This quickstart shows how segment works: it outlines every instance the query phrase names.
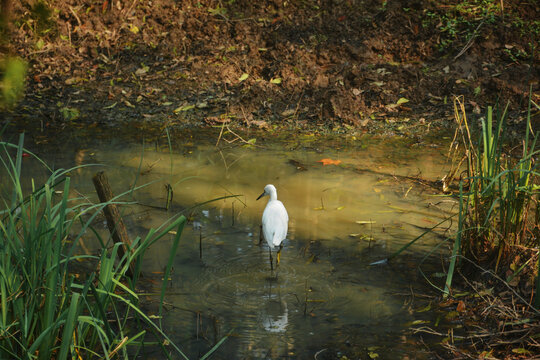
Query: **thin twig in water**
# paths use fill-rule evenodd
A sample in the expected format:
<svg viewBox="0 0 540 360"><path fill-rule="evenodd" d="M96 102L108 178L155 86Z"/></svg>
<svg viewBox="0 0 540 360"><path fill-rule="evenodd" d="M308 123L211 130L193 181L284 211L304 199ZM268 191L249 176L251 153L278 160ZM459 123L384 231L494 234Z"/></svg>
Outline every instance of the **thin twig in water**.
<svg viewBox="0 0 540 360"><path fill-rule="evenodd" d="M225 125L225 123L223 123L221 127L220 133L219 135L215 146L217 147L219 143L222 136Z"/></svg>
<svg viewBox="0 0 540 360"><path fill-rule="evenodd" d="M323 352L327 350L327 348L323 348L325 349L319 350L316 354L315 352L314 359L317 360L317 356Z"/></svg>
<svg viewBox="0 0 540 360"><path fill-rule="evenodd" d="M218 139L216 143L217 147L219 143L221 139L221 138L229 144L231 144L239 140L243 143L245 144L262 148L262 146L254 144L254 143L247 141L244 139L239 135L232 130L231 130L229 126L224 123L223 123ZM227 139L223 137L223 132L225 128L229 132L233 135L235 136L235 138L231 140L227 140Z"/></svg>

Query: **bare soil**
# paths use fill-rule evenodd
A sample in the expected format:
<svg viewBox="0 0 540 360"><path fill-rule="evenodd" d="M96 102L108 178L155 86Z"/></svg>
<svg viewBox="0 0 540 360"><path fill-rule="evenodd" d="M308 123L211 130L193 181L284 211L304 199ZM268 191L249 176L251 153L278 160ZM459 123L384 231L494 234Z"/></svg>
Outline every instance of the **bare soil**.
<svg viewBox="0 0 540 360"><path fill-rule="evenodd" d="M40 118L40 126L64 126L69 123L117 126L139 123L165 126L218 124L228 120L237 125L265 128L276 125L311 129L322 126L336 129L399 133L412 126L422 132L436 121L452 119L453 96L463 96L471 113L484 113L486 106L509 101L512 110L525 110L531 85L534 100L539 101L540 64L538 55L540 7L536 1L500 2L505 7L487 11L488 1L383 1L378 0L260 1L237 0L204 2L163 0L103 1L89 3L81 0L27 1L11 3L11 25L2 46L3 52L21 56L29 62L28 81L25 99L5 118Z"/></svg>

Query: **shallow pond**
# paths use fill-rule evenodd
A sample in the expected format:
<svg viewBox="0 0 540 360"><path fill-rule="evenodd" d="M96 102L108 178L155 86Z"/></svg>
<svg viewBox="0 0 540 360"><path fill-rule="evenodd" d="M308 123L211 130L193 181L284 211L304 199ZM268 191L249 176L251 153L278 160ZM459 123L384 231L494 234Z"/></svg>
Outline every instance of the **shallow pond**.
<svg viewBox="0 0 540 360"><path fill-rule="evenodd" d="M338 358L346 354L364 358L370 353L389 360L411 354L421 358L421 346L404 331L416 317L412 312L411 293L431 291L417 269L421 261L428 270L437 260L423 260L427 253L444 238L444 230L426 236L389 264L369 267L372 262L383 259L439 222L455 210L455 203L443 197L428 182L444 176L446 148L376 139L321 141L309 136L291 136L287 139L250 146L228 144L223 140L215 147L218 132L200 134L172 142L172 150L165 142L148 144L90 140L82 148L68 141L40 155L54 167L101 163L104 167L82 168L72 173L74 190L95 200L91 177L99 169L105 170L116 195L136 185L149 184L125 199L139 202L121 209L131 236L144 235L150 227L157 227L177 212L184 212L190 221L183 232L166 298L166 311L162 326L190 359L201 356L224 336L230 335L212 357L221 359ZM267 245L259 240L261 215L268 198L256 199L267 183L273 183L290 216L289 232L277 271L271 271ZM160 275L167 263L173 238L172 234L149 249L144 260L145 281L159 294ZM172 186L174 196L169 210L160 209L167 201L166 183ZM197 206L201 203L229 195L237 196ZM82 249L93 252L92 243L83 243ZM158 296L145 298L156 305ZM334 163L325 165L321 159L330 159Z"/></svg>

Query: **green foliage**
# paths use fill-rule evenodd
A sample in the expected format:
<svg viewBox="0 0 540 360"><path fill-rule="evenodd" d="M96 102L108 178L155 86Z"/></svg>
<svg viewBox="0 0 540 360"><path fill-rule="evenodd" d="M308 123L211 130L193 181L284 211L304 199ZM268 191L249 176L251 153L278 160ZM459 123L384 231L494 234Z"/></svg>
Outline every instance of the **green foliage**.
<svg viewBox="0 0 540 360"><path fill-rule="evenodd" d="M525 50L512 48L505 48L504 51L508 57L509 57L512 62L520 62L520 60L526 60L530 58L530 56Z"/></svg>
<svg viewBox="0 0 540 360"><path fill-rule="evenodd" d="M40 0L30 3L23 3L27 10L21 18L15 20L16 27L25 27L33 32L34 35L39 36L44 36L48 34L53 33L56 28L56 22L54 18L54 13L53 11L46 1Z"/></svg>
<svg viewBox="0 0 540 360"><path fill-rule="evenodd" d="M31 190L26 190L21 177L23 162L23 135L17 145L0 142L0 147L3 151L0 158L3 168L0 196L3 205L0 211L0 358L23 359L111 358L115 354L125 358L143 344L146 332L150 330L173 348L179 357L188 359L182 352L138 306L139 300L134 288L139 272L140 260L147 248L175 228L177 232L168 266L170 268L186 218L182 216L177 217L162 229L151 229L144 239L137 237L133 242L132 248L118 262L117 253L121 243L114 244L110 250L96 232L92 231L102 245L100 256L74 255L79 240L84 236L87 240L95 218L107 204L89 204L82 198L70 198L70 178L66 175L74 169L52 171L50 176L41 187L36 187L32 180ZM125 276L132 262L138 264L136 272L131 279ZM140 330L143 323L146 330ZM47 171L51 170L42 162Z"/></svg>
<svg viewBox="0 0 540 360"><path fill-rule="evenodd" d="M24 92L25 82L27 67L26 62L19 58L5 58L0 66L3 73L2 79L0 84L2 91L2 97L0 100L0 106L11 107L23 96Z"/></svg>
<svg viewBox="0 0 540 360"><path fill-rule="evenodd" d="M538 21L525 21L520 13L515 14L501 7L502 2L498 0L469 0L457 2L425 11L422 26L425 28L433 28L439 33L438 46L439 51L443 52L447 51L454 46L458 40L461 46L481 31L481 25L494 24L508 22L513 26L520 29L524 35L536 34L539 30Z"/></svg>
<svg viewBox="0 0 540 360"><path fill-rule="evenodd" d="M62 115L65 121L71 121L75 120L79 118L80 114L79 110L76 108L64 106L60 108L60 112Z"/></svg>
<svg viewBox="0 0 540 360"><path fill-rule="evenodd" d="M40 26L43 27L47 26L51 21L51 16L52 12L49 6L43 1L38 1L33 4L31 11L32 18L37 21Z"/></svg>

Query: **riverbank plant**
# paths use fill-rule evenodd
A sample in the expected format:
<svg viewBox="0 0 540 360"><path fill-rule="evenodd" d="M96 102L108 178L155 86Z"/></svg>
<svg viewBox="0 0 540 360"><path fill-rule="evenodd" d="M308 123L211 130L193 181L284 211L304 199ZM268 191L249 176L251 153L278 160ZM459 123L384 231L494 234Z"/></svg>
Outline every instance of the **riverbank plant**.
<svg viewBox="0 0 540 360"><path fill-rule="evenodd" d="M141 307L135 286L140 270L141 259L147 247L172 231L176 232L166 274L170 269L186 218L180 215L157 230L152 229L145 238L137 237L122 259L116 259L120 244L108 244L92 227L92 223L106 204L92 204L83 198L71 198L69 170L52 170L31 153L23 149L23 136L17 145L0 142L0 165L4 170L0 180L0 291L0 358L23 359L109 359L114 357L133 358L145 345L156 345L164 350L176 352L176 357L188 359ZM41 187L22 176L23 162L39 161L51 174ZM102 245L98 255L80 255L76 253L79 241L84 238L86 242L91 236ZM136 264L133 276L126 276L132 263ZM161 315L161 306L157 318Z"/></svg>
<svg viewBox="0 0 540 360"><path fill-rule="evenodd" d="M539 208L538 203L540 199L539 174L537 160L539 152L537 148L538 133L533 135L531 121L531 109L532 101L530 100L519 151L517 155L506 140L507 126L507 107L501 111L495 111L489 106L486 117L481 119L477 140L467 118L462 98L456 98L455 103L455 115L457 126L452 151L455 160L455 166L446 180L450 180L460 174L459 189L459 213L458 228L445 287L445 294L449 293L455 268L461 256L483 265L487 264L496 272L511 270L508 281L522 272L526 266L538 262L539 230ZM537 271L536 273L536 294L540 289ZM532 278L534 271L528 274L530 283L534 282ZM540 298L536 296L536 306L540 306ZM457 154L464 154L460 160Z"/></svg>

